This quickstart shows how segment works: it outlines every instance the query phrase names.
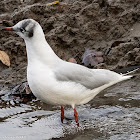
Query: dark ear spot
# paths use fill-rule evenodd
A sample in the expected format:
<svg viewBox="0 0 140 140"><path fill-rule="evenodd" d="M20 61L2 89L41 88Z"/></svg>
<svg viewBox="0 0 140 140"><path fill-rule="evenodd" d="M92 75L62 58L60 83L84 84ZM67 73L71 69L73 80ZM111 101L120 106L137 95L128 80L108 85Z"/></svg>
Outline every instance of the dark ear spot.
<svg viewBox="0 0 140 140"><path fill-rule="evenodd" d="M29 38L33 37L35 25L35 23L34 23L30 20L25 20L27 21L23 22L22 27L26 32L28 34L26 34ZM29 26L31 27L28 29L26 29L28 25Z"/></svg>
<svg viewBox="0 0 140 140"><path fill-rule="evenodd" d="M29 38L33 37L35 26L35 24L33 24L33 25L28 32L28 36Z"/></svg>
<svg viewBox="0 0 140 140"><path fill-rule="evenodd" d="M31 28L28 33L28 37L30 38L33 37L33 28Z"/></svg>

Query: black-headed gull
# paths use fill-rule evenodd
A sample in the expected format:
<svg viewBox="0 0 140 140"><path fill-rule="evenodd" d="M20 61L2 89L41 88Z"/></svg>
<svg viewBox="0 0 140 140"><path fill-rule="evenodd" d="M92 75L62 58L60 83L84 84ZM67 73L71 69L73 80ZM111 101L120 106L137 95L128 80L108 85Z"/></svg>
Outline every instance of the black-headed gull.
<svg viewBox="0 0 140 140"><path fill-rule="evenodd" d="M121 81L131 78L131 76L125 76L114 72L109 70L101 69L90 69L80 65L64 61L57 56L46 41L45 36L41 27L39 23L32 19L26 19L19 22L12 27L6 27L5 30L11 30L15 31L18 35L24 39L26 45L28 61L27 74L27 79L32 92L38 98L44 102L57 105L61 105L61 122L63 122L64 116L64 112L63 105L71 105L74 110L74 114L76 123L78 124L78 120L77 113L75 106L87 103L95 97L98 93L107 88Z"/></svg>

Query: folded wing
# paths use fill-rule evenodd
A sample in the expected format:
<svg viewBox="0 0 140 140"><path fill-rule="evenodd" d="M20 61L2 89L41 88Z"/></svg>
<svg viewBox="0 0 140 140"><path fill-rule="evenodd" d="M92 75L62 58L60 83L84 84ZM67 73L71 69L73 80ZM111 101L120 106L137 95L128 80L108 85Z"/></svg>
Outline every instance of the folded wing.
<svg viewBox="0 0 140 140"><path fill-rule="evenodd" d="M72 63L66 62L63 64L59 65L59 67L55 69L55 73L54 71L57 80L63 82L74 82L82 85L88 89L92 89L96 88L113 81L118 80L123 77L122 76L122 75L115 73L115 72L103 69L90 69L83 66Z"/></svg>

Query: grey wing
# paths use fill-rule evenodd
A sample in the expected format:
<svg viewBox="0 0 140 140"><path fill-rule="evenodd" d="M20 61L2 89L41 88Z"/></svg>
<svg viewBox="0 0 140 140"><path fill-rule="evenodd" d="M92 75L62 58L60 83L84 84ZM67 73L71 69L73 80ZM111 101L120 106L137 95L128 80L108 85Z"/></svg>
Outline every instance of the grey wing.
<svg viewBox="0 0 140 140"><path fill-rule="evenodd" d="M108 83L114 80L118 79L118 78L120 75L114 72L108 70L100 69L90 69L80 65L68 62L65 62L65 64L62 64L57 67L59 68L56 68L55 73L56 78L58 81L62 81L62 82L66 81L78 83L84 86L88 89L92 89L91 90L98 87Z"/></svg>

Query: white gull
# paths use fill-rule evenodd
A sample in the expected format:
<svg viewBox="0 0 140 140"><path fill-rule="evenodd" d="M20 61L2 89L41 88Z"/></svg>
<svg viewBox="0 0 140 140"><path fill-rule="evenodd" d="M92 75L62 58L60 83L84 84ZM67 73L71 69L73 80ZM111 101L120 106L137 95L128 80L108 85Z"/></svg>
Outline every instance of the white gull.
<svg viewBox="0 0 140 140"><path fill-rule="evenodd" d="M63 122L64 116L64 112L63 105L71 105L74 110L74 114L76 123L78 124L78 120L77 113L75 106L87 103L95 97L98 93L107 88L117 83L128 79L133 76L127 76L119 74L109 70L103 69L90 69L80 65L64 61L57 56L46 41L45 36L41 27L38 22L32 19L26 19L19 22L12 27L6 27L5 30L14 30L18 35L24 39L26 45L28 61L27 74L27 79L32 92L38 98L44 102L50 104L61 105L61 122Z"/></svg>

